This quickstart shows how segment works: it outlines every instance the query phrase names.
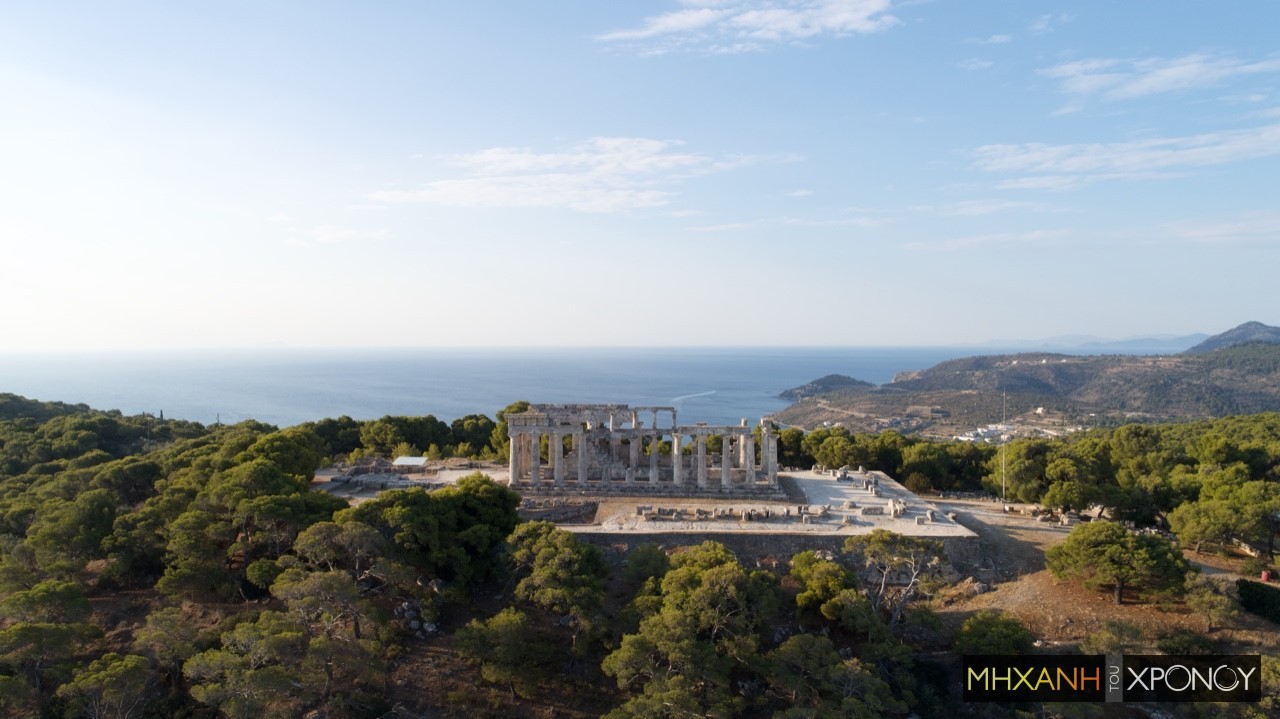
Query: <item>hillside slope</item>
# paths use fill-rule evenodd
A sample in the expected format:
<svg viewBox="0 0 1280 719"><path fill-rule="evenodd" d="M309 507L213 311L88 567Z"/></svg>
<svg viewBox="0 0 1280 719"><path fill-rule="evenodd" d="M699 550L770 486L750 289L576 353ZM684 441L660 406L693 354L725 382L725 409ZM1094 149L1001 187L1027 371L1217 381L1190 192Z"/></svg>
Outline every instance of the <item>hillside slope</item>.
<svg viewBox="0 0 1280 719"><path fill-rule="evenodd" d="M1164 356L1075 356L1046 353L979 356L947 361L923 371L898 374L892 383L875 388L823 393L789 408L777 416L781 422L813 427L815 418L830 422L830 417L819 417L812 411L820 407L856 416L884 418L927 418L908 422L901 430L924 431L952 426L971 427L999 421L1006 412L1016 415L1040 408L1062 417L1064 422L1089 423L1134 419L1179 420L1280 410L1280 344L1240 344L1205 353Z"/></svg>
<svg viewBox="0 0 1280 719"><path fill-rule="evenodd" d="M1245 323L1223 333L1211 337L1187 350L1186 354L1200 354L1243 344L1260 343L1280 344L1280 327L1273 327L1255 321Z"/></svg>

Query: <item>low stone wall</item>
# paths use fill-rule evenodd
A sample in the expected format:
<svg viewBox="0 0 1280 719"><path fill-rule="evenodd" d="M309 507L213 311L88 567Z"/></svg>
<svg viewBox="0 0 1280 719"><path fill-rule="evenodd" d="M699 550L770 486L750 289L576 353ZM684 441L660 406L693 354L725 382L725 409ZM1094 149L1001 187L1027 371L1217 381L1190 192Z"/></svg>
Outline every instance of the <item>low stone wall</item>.
<svg viewBox="0 0 1280 719"><path fill-rule="evenodd" d="M579 529L575 533L577 537L602 549L607 558L612 562L621 563L632 549L642 544L653 543L666 548L698 545L706 541L720 542L735 554L743 564L752 565L769 558L788 560L797 553L807 550L825 550L839 555L848 535L765 533L733 532L729 533L701 532L657 532L645 534L626 533L590 532ZM962 572L977 565L980 559L980 547L976 536L939 538L943 544L946 555L953 567Z"/></svg>

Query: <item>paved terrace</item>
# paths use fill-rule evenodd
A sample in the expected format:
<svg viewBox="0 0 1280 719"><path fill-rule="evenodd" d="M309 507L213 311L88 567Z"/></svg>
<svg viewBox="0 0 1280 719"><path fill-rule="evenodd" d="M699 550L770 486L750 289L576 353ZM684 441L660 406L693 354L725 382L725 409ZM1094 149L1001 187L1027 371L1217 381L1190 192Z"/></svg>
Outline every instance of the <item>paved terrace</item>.
<svg viewBox="0 0 1280 719"><path fill-rule="evenodd" d="M881 472L849 472L847 481L837 481L833 475L810 472L793 472L782 475L794 482L807 499L802 503L722 499L644 498L611 498L602 500L594 524L561 526L566 530L586 534L709 534L849 536L869 533L878 527L906 535L945 538L970 538L976 535Z"/></svg>
<svg viewBox="0 0 1280 719"><path fill-rule="evenodd" d="M805 498L800 502L700 497L625 497L579 493L576 498L600 501L593 523L588 524L561 524L562 529L584 534L628 535L679 534L801 535L831 537L866 534L879 527L906 535L944 538L976 538L975 534L947 516L943 510L915 495L883 472L849 472L847 481L837 481L834 475L811 472L782 472L784 482L793 483ZM438 487L478 470L472 468L443 470L428 477L379 475L365 478L365 482L340 481L331 470L318 471L314 486L357 503L376 496L381 490L409 486ZM501 468L490 466L478 469L501 483L507 478Z"/></svg>

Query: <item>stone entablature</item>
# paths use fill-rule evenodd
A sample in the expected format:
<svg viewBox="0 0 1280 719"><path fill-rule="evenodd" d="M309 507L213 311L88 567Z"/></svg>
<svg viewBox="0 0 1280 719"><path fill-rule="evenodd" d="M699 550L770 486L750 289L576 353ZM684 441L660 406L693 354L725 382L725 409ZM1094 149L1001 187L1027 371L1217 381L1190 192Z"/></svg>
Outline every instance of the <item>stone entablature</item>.
<svg viewBox="0 0 1280 719"><path fill-rule="evenodd" d="M744 419L740 425L678 425L675 407L633 407L617 404L537 404L524 413L507 415L510 441L510 486L516 489L538 491L572 491L707 495L740 494L757 495L778 493L776 439L769 424L761 419L759 457L755 432ZM720 452L708 452L708 438L720 438ZM664 441L670 446L670 452L657 451ZM542 447L544 439L547 445L544 461ZM571 439L569 449L565 449L565 438Z"/></svg>

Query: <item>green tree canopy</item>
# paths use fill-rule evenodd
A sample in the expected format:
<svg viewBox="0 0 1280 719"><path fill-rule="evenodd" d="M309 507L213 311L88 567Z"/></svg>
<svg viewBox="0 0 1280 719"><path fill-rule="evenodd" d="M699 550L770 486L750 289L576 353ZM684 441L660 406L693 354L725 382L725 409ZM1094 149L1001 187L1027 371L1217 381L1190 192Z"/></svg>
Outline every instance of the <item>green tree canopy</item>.
<svg viewBox="0 0 1280 719"><path fill-rule="evenodd" d="M867 593L874 608L884 613L892 626L901 621L907 605L911 601L922 584L938 573L944 553L942 543L937 540L905 536L883 529L875 529L870 534L852 536L846 539L845 551L852 555L856 566L862 567L870 577Z"/></svg>
<svg viewBox="0 0 1280 719"><path fill-rule="evenodd" d="M802 591L798 593L796 598L797 610L802 613L812 613L818 611L821 606L834 598L842 591L854 587L856 583L853 574L832 560L820 559L813 550L806 550L795 555L792 560L790 574L802 584Z"/></svg>
<svg viewBox="0 0 1280 719"><path fill-rule="evenodd" d="M648 612L641 620L638 633L625 635L619 648L606 657L601 668L630 694L628 700L608 717L650 717L657 708L673 701L698 716L731 717L742 711L743 702L730 677L735 668L747 669L756 663L760 627L777 613L778 585L771 573L745 570L722 544L707 542L674 555L671 568L662 579L657 600L644 605Z"/></svg>
<svg viewBox="0 0 1280 719"><path fill-rule="evenodd" d="M143 656L107 653L76 672L72 680L58 688L56 694L67 702L70 716L80 716L89 719L132 719L142 715L150 692L153 678L150 662Z"/></svg>
<svg viewBox="0 0 1280 719"><path fill-rule="evenodd" d="M984 610L968 618L962 625L954 640L954 649L961 654L993 655L1002 654L1026 654L1032 649L1034 637L1028 629L1017 619L1005 614L990 610Z"/></svg>
<svg viewBox="0 0 1280 719"><path fill-rule="evenodd" d="M1046 553L1046 565L1057 578L1078 581L1090 588L1112 586L1116 604L1122 603L1124 590L1132 585L1148 592L1180 591L1193 568L1169 541L1160 535L1133 533L1113 522L1091 522L1075 527L1062 544L1051 548Z"/></svg>
<svg viewBox="0 0 1280 719"><path fill-rule="evenodd" d="M457 633L459 652L480 665L482 677L487 681L506 686L513 696L532 696L545 673L544 663L549 659L544 649L546 641L540 641L526 614L509 606L487 620L473 620Z"/></svg>
<svg viewBox="0 0 1280 719"><path fill-rule="evenodd" d="M388 539L397 558L435 577L467 584L476 583L494 575L500 568L498 551L517 524L519 495L482 474L476 473L459 479L455 485L431 493L419 488L384 492L374 499L338 513L334 520L341 524L354 520L375 528Z"/></svg>
<svg viewBox="0 0 1280 719"><path fill-rule="evenodd" d="M512 556L522 577L516 586L515 592L517 597L549 612L573 617L580 621L599 610L604 603L604 581L607 575L607 568L598 549L580 540L571 533L557 528L549 522L530 522L519 525L508 539Z"/></svg>

